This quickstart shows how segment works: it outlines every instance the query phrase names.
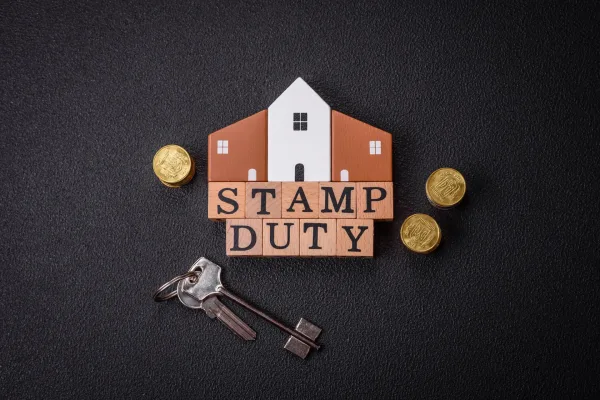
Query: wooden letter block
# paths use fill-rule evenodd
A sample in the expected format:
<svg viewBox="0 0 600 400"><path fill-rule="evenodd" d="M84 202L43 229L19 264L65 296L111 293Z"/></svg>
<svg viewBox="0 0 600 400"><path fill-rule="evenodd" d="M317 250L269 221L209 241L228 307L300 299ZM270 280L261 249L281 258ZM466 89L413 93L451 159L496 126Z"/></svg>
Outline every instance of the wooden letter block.
<svg viewBox="0 0 600 400"><path fill-rule="evenodd" d="M363 219L337 219L337 256L358 257L373 257L373 240L374 234L373 225L373 220Z"/></svg>
<svg viewBox="0 0 600 400"><path fill-rule="evenodd" d="M319 182L282 182L282 218L318 218L319 212Z"/></svg>
<svg viewBox="0 0 600 400"><path fill-rule="evenodd" d="M393 182L374 182L370 183L362 182L357 184L357 218L371 219L376 220L393 220Z"/></svg>
<svg viewBox="0 0 600 400"><path fill-rule="evenodd" d="M262 238L262 229L263 225L261 219L232 219L226 221L226 254L229 256L261 256L263 253Z"/></svg>
<svg viewBox="0 0 600 400"><path fill-rule="evenodd" d="M299 256L299 219L263 219L263 256Z"/></svg>
<svg viewBox="0 0 600 400"><path fill-rule="evenodd" d="M357 201L356 184L347 182L321 182L319 193L319 218L356 218L356 207Z"/></svg>
<svg viewBox="0 0 600 400"><path fill-rule="evenodd" d="M234 219L245 218L245 182L209 182L208 193L208 218L212 220Z"/></svg>
<svg viewBox="0 0 600 400"><path fill-rule="evenodd" d="M336 256L337 223L335 219L300 219L300 256Z"/></svg>
<svg viewBox="0 0 600 400"><path fill-rule="evenodd" d="M281 218L281 182L250 182L246 184L246 218Z"/></svg>

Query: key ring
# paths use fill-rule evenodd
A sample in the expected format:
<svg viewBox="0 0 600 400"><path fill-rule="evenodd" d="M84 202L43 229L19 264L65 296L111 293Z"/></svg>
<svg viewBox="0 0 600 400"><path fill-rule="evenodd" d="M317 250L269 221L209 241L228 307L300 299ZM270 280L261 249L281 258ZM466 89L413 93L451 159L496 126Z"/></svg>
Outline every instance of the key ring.
<svg viewBox="0 0 600 400"><path fill-rule="evenodd" d="M184 274L175 277L158 288L156 292L154 293L153 298L155 302L162 302L170 299L177 296L177 290L174 290L169 293L165 295L160 294L171 286L186 278L190 278L190 280L193 284L197 279L197 275L196 272L191 271Z"/></svg>

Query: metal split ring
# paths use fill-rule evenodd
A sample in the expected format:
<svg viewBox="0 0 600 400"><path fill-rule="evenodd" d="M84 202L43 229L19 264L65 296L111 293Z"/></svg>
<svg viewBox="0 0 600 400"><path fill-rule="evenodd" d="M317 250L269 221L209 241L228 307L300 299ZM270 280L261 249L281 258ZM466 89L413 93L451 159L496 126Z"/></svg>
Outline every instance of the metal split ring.
<svg viewBox="0 0 600 400"><path fill-rule="evenodd" d="M191 271L184 274L175 277L158 288L156 292L154 293L153 298L155 302L162 302L168 300L177 296L177 290L174 290L169 293L165 295L161 294L168 288L182 280L189 278L193 283L197 278L198 276L196 272Z"/></svg>

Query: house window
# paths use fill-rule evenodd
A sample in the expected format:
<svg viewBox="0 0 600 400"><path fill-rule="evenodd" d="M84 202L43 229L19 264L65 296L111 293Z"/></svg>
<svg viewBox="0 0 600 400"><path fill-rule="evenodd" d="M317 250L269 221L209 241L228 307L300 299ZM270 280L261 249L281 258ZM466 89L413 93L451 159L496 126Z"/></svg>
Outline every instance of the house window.
<svg viewBox="0 0 600 400"><path fill-rule="evenodd" d="M228 140L218 140L217 145L217 154L228 154Z"/></svg>
<svg viewBox="0 0 600 400"><path fill-rule="evenodd" d="M370 141L369 144L370 150L370 154L373 155L380 155L381 153L381 141Z"/></svg>
<svg viewBox="0 0 600 400"><path fill-rule="evenodd" d="M306 131L307 129L307 113L294 113L293 116L293 130L296 131Z"/></svg>

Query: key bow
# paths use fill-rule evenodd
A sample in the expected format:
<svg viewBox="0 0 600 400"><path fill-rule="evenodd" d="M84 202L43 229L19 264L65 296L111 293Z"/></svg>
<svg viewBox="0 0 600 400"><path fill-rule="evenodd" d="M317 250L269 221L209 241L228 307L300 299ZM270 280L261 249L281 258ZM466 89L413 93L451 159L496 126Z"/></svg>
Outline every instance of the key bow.
<svg viewBox="0 0 600 400"><path fill-rule="evenodd" d="M194 263L188 272L196 272L197 278L195 282L189 279L186 279L179 282L177 291L181 301L185 303L186 302L180 298L183 293L193 297L196 300L200 302L211 296L220 294L219 290L222 286L220 275L221 275L221 267L203 257Z"/></svg>

